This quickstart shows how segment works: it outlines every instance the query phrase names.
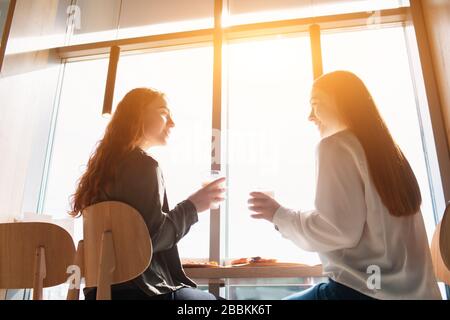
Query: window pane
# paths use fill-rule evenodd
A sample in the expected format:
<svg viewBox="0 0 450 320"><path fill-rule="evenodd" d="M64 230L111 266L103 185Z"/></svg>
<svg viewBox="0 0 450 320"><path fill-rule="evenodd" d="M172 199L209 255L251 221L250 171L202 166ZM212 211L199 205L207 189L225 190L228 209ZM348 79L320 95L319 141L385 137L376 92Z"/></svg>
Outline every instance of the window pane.
<svg viewBox="0 0 450 320"><path fill-rule="evenodd" d="M71 44L77 44L152 35L200 29L213 27L214 5L214 1L210 0L195 0L191 1L179 0L168 0L164 1L152 0L77 0L79 24L74 27L74 34L71 40ZM75 24L78 21L74 19Z"/></svg>
<svg viewBox="0 0 450 320"><path fill-rule="evenodd" d="M52 0L30 1L17 1L6 50L6 54L15 54L46 49L56 47L64 46L66 38L67 20L67 9L70 4L71 0ZM0 11L0 23L7 15L8 6L4 4L4 0L2 0Z"/></svg>
<svg viewBox="0 0 450 320"><path fill-rule="evenodd" d="M112 40L117 39L119 18L120 18L121 0L77 0L74 8L72 17L73 25L73 34L70 40L70 44L77 44Z"/></svg>
<svg viewBox="0 0 450 320"><path fill-rule="evenodd" d="M286 261L297 261L314 264L318 262L316 254L303 251L278 233L271 224L265 221L251 219L247 204L249 191L259 188L274 191L276 199L282 204L289 207L308 209L313 207L315 188L315 147L319 140L319 136L312 124L307 121L309 110L309 93L313 78L309 39L308 36L230 44L227 48L228 70L228 163L229 190L228 201L229 211L228 258L259 256L271 257Z"/></svg>
<svg viewBox="0 0 450 320"><path fill-rule="evenodd" d="M357 12L371 11L385 9L396 8L404 6L409 6L409 0L350 0L346 1L338 0L319 0L309 1L287 0L271 0L267 1L251 0L241 1L243 0L229 0L229 16L226 21L227 24L232 25L247 23L270 21L328 15Z"/></svg>
<svg viewBox="0 0 450 320"><path fill-rule="evenodd" d="M207 28L212 28L214 24L214 1L210 0L192 0L188 1L182 0L167 0L163 1L157 0L123 0L123 4L120 22L119 38L124 38L167 33L184 31Z"/></svg>
<svg viewBox="0 0 450 320"><path fill-rule="evenodd" d="M172 135L166 147L150 150L158 161L163 170L169 202L171 209L201 187L202 178L211 165L212 107L212 79L213 51L211 46L206 47L124 56L120 58L116 85L115 106L129 90L138 87L152 87L165 93L176 125L172 131ZM209 212L199 213L199 222L193 226L187 236L181 240L179 245L180 255L187 258L207 258L209 254Z"/></svg>
<svg viewBox="0 0 450 320"><path fill-rule="evenodd" d="M102 137L108 121L101 116L105 86L108 63L107 59L69 63L66 65L59 107L47 184L44 207L44 213L49 214L56 218L66 218L70 209L69 198L75 191L77 181L85 171L87 162L91 154L95 150L96 144ZM77 241L82 238L81 219L76 219L75 237Z"/></svg>
<svg viewBox="0 0 450 320"><path fill-rule="evenodd" d="M421 131L408 59L403 30L401 27L393 28L378 29L348 32L330 33L322 35L324 72L329 72L335 70L347 70L355 73L365 82L373 96L379 110L394 138L401 148L410 163L419 183L423 200L421 208L430 242L435 225L433 214L433 209L425 157L422 144Z"/></svg>
<svg viewBox="0 0 450 320"><path fill-rule="evenodd" d="M4 28L7 16L10 0L0 0L0 40L2 37ZM1 44L0 42L0 46L1 48Z"/></svg>

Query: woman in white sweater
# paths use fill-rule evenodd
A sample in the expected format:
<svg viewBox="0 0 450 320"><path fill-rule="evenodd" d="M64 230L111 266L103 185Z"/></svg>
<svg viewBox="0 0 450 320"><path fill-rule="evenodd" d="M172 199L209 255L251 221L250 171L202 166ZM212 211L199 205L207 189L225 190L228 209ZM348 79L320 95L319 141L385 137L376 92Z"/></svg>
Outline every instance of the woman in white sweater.
<svg viewBox="0 0 450 320"><path fill-rule="evenodd" d="M442 299L434 276L428 242L420 207L422 201L419 186L410 165L385 125L367 88L359 78L350 72L338 71L322 76L314 82L311 97L311 112L309 119L317 125L322 138L317 148L317 185L314 211L291 210L282 206L264 193L253 192L248 206L254 212L253 217L270 221L283 236L305 250L318 252L323 265L324 274L330 280L287 298L293 300L318 299Z"/></svg>

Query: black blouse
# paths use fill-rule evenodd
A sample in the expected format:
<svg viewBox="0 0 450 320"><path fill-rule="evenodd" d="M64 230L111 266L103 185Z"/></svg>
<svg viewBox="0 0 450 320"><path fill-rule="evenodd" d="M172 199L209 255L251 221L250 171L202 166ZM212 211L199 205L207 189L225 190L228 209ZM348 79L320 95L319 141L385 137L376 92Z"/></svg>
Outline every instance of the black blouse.
<svg viewBox="0 0 450 320"><path fill-rule="evenodd" d="M182 267L177 247L177 242L187 234L191 226L199 220L196 209L192 202L188 200L182 201L173 210L169 210L168 202L162 173L157 161L142 150L137 148L124 158L119 167L114 181L108 191L100 201L118 201L123 202L135 208L143 217L148 228L153 246L153 254L151 264L144 273L132 280L122 284L112 285L112 291L121 290L140 289L150 296L168 293L183 287L196 287L195 283L186 276Z"/></svg>

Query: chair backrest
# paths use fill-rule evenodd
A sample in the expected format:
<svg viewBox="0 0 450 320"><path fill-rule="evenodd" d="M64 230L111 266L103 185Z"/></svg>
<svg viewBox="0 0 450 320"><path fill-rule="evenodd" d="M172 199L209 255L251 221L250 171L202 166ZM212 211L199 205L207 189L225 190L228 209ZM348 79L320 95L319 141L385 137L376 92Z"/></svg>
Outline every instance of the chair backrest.
<svg viewBox="0 0 450 320"><path fill-rule="evenodd" d="M56 225L48 223L28 222L10 223L0 224L0 289L14 289L33 288L33 299L42 299L42 288L55 286L66 282L68 278L67 269L73 262L73 258L75 254L75 249L72 237L66 230Z"/></svg>
<svg viewBox="0 0 450 320"><path fill-rule="evenodd" d="M437 279L449 285L450 285L450 219L450 202L446 208L443 217L441 221L437 226L433 236L431 247L431 251L434 269Z"/></svg>
<svg viewBox="0 0 450 320"><path fill-rule="evenodd" d="M97 287L97 299L110 299L110 285L127 281L132 279L143 273L149 266L152 255L152 245L148 229L142 217L137 210L127 204L115 201L108 201L93 205L83 210L84 256L84 274L87 287Z"/></svg>
<svg viewBox="0 0 450 320"><path fill-rule="evenodd" d="M439 236L439 246L443 261L448 269L450 269L450 202L449 202L444 213L443 217L441 221L441 228Z"/></svg>

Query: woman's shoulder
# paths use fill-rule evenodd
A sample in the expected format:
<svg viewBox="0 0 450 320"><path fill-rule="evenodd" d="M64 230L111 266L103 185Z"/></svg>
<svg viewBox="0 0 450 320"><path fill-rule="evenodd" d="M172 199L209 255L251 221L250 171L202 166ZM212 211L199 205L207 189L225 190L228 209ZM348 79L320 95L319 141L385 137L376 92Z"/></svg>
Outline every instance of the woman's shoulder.
<svg viewBox="0 0 450 320"><path fill-rule="evenodd" d="M139 148L136 148L126 154L120 163L119 168L119 173L122 173L126 175L142 175L146 173L155 173L158 166L158 162L149 155Z"/></svg>
<svg viewBox="0 0 450 320"><path fill-rule="evenodd" d="M158 162L152 157L143 150L139 148L135 148L127 154L124 158L123 162L129 162L137 164L141 164L156 167L158 167Z"/></svg>
<svg viewBox="0 0 450 320"><path fill-rule="evenodd" d="M363 148L356 135L352 131L345 129L325 138L321 140L317 148L317 155L319 159L329 159L332 163L352 161L359 166L365 166L365 153Z"/></svg>
<svg viewBox="0 0 450 320"><path fill-rule="evenodd" d="M321 140L318 146L319 151L338 152L349 152L353 153L355 151L359 151L362 147L360 144L358 139L352 131L348 129L345 129L326 137Z"/></svg>

